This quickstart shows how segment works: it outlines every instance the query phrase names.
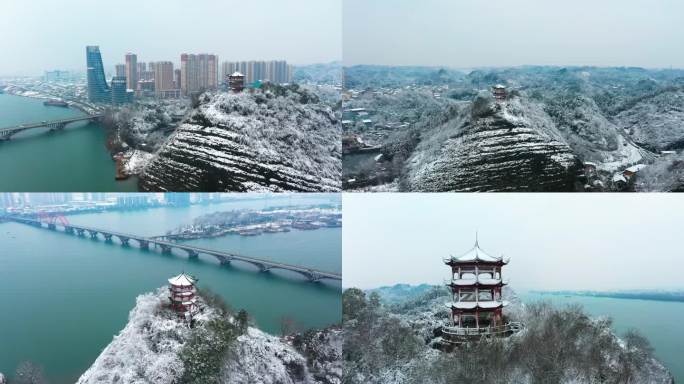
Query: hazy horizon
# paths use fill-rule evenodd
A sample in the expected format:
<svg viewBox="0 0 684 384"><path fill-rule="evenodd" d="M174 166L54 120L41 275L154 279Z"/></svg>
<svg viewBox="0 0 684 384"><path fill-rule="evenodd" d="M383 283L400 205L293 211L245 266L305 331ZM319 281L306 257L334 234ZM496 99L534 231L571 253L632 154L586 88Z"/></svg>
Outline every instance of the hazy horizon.
<svg viewBox="0 0 684 384"><path fill-rule="evenodd" d="M650 1L646 0L607 0L599 2L588 0L578 0L574 2L551 2L543 0L491 0L486 2L459 0L426 0L419 3L406 0L345 0L343 4L343 59L345 66L359 64L448 66L453 68L502 67L529 65L632 67L655 68L684 67L684 53L680 48L680 36L684 35L684 25L679 21L684 11L684 3L673 0Z"/></svg>
<svg viewBox="0 0 684 384"><path fill-rule="evenodd" d="M29 76L40 75L46 70L85 70L85 46L99 44L106 70L112 70L114 65L125 63L125 53L132 52L138 54L138 62L169 61L179 64L181 53L210 53L219 55L219 61L286 60L292 64L309 64L342 61L341 34L342 29L341 0L293 0L286 2L275 0L258 0L247 2L232 0L221 1L197 0L190 3L160 0L144 2L121 0L107 7L85 0L66 0L59 2L44 0L21 1L17 0L5 0L0 18L0 32L6 37L0 44L0 50L11 53L0 62L0 76ZM195 32L193 28L204 33Z"/></svg>
<svg viewBox="0 0 684 384"><path fill-rule="evenodd" d="M503 66L487 66L465 67L459 67L448 65L410 65L412 64L402 65L374 64L356 64L348 65L343 63L344 68L348 68L358 66L383 67L396 68L415 68L446 69L467 72L478 70L516 69L523 68L533 68L537 67L542 68L596 68L600 69L621 68L633 68L649 70L684 70L684 65L680 67L670 66L672 67L649 67L637 66L587 65L554 65L532 64L527 64Z"/></svg>
<svg viewBox="0 0 684 384"><path fill-rule="evenodd" d="M510 263L504 267L503 276L514 290L617 290L640 289L682 289L681 271L684 267L677 241L682 221L680 212L684 211L684 196L672 194L578 194L347 194L343 196L344 218L343 243L343 286L366 289L399 284L442 284L450 275L450 270L441 259L459 255L471 249L478 230L480 247L492 255L510 257Z"/></svg>

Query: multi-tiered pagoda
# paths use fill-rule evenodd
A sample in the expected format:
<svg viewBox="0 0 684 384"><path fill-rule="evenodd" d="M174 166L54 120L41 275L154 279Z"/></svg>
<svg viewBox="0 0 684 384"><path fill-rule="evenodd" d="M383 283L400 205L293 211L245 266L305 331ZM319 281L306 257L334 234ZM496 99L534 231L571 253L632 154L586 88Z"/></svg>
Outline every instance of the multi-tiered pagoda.
<svg viewBox="0 0 684 384"><path fill-rule="evenodd" d="M182 273L169 279L169 297L172 309L173 309L183 318L190 321L194 315L198 310L195 285L196 279L186 273Z"/></svg>
<svg viewBox="0 0 684 384"><path fill-rule="evenodd" d="M518 328L519 324L506 323L503 314L503 309L508 303L502 299L502 287L507 284L502 279L502 267L509 262L501 257L496 257L482 251L476 238L474 247L463 255L456 257L452 256L444 260L445 264L451 267L451 279L447 283L452 293L452 301L446 305L451 309L451 323L442 329L446 340L454 342L462 342L474 338L510 334Z"/></svg>

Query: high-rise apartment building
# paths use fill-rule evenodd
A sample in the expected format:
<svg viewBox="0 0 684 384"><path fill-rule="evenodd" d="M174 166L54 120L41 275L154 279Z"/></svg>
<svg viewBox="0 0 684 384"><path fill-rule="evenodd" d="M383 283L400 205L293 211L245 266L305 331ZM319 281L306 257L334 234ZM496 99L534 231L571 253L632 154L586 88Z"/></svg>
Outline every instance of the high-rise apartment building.
<svg viewBox="0 0 684 384"><path fill-rule="evenodd" d="M216 89L218 84L218 56L210 54L184 54L181 55L181 89L183 94L187 95L194 92L198 92L206 90Z"/></svg>
<svg viewBox="0 0 684 384"><path fill-rule="evenodd" d="M144 62L138 62L137 65L137 69L138 81L142 79L143 79L143 73L147 71L147 64Z"/></svg>
<svg viewBox="0 0 684 384"><path fill-rule="evenodd" d="M175 69L174 72L174 84L176 89L180 89L181 87L181 70L179 69Z"/></svg>
<svg viewBox="0 0 684 384"><path fill-rule="evenodd" d="M126 69L125 64L117 64L115 67L115 76L122 77L126 77Z"/></svg>
<svg viewBox="0 0 684 384"><path fill-rule="evenodd" d="M184 193L168 192L164 194L164 199L167 204L175 206L186 206L190 205L190 193Z"/></svg>
<svg viewBox="0 0 684 384"><path fill-rule="evenodd" d="M169 61L164 61L162 62L156 62L155 65L154 79L155 83L155 90L157 91L174 89L173 83L174 71L173 67L173 63Z"/></svg>
<svg viewBox="0 0 684 384"><path fill-rule="evenodd" d="M251 84L257 81L268 81L279 84L292 82L292 66L288 65L286 61L253 61L231 62L223 62L221 66L221 78L224 82L233 72L239 72L245 75L245 83Z"/></svg>
<svg viewBox="0 0 684 384"><path fill-rule="evenodd" d="M132 53L128 53L125 57L126 74L127 82L127 88L133 90L137 89L138 75L137 56Z"/></svg>
<svg viewBox="0 0 684 384"><path fill-rule="evenodd" d="M155 72L154 79L156 96L162 98L173 97L177 97L178 93L174 83L174 72L173 63L169 61L155 62Z"/></svg>
<svg viewBox="0 0 684 384"><path fill-rule="evenodd" d="M106 80L100 51L98 46L86 46L87 70L88 97L91 102L109 102L111 99L110 90Z"/></svg>

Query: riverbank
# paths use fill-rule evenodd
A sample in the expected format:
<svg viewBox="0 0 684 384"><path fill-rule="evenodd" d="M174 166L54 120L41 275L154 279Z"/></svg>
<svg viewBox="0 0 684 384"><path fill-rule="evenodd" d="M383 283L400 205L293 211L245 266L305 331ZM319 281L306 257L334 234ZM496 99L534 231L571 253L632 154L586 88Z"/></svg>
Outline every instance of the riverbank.
<svg viewBox="0 0 684 384"><path fill-rule="evenodd" d="M59 95L43 93L38 91L28 90L21 86L12 84L8 84L3 89L3 93L5 94L36 99L43 100L56 100L66 102L69 108L76 109L86 114L95 114L103 112L105 108L83 101L77 101L63 98Z"/></svg>
<svg viewBox="0 0 684 384"><path fill-rule="evenodd" d="M637 329L648 339L655 350L654 354L672 373L676 382L684 382L684 367L679 358L684 355L684 335L679 330L684 319L684 303L671 301L642 300L601 297L545 294L541 293L524 292L519 295L524 303L544 301L549 302L558 307L565 307L569 305L581 305L584 310L593 317L604 317L609 316L612 320L612 329L618 334L623 334L633 329Z"/></svg>
<svg viewBox="0 0 684 384"><path fill-rule="evenodd" d="M19 133L11 141L0 143L0 162L13 165L0 169L0 189L7 191L38 192L50 192L77 191L100 192L138 191L137 180L133 178L120 182L115 181L116 165L106 147L106 129L100 122L73 123L61 131L48 134L46 129L37 129ZM44 106L41 98L21 96L6 93L0 95L0 128L35 122L65 119L83 116L83 112L74 108Z"/></svg>
<svg viewBox="0 0 684 384"><path fill-rule="evenodd" d="M327 206L320 206L315 208L297 209L280 208L265 210L240 210L224 212L218 212L196 218L192 224L180 227L168 233L165 237L174 240L184 240L216 238L228 235L253 236L258 236L262 234L288 232L292 230L314 230L322 228L338 228L342 226L342 214L340 209Z"/></svg>

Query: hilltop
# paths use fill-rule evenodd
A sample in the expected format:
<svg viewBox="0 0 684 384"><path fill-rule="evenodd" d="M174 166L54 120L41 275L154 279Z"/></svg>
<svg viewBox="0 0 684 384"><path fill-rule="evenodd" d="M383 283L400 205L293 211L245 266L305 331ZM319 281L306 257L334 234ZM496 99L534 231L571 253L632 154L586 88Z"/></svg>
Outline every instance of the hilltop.
<svg viewBox="0 0 684 384"><path fill-rule="evenodd" d="M195 317L192 329L167 307L169 289L162 287L155 292L144 294L138 297L125 327L102 352L89 369L80 378L76 384L109 383L203 383L234 383L293 384L297 383L326 384L341 384L341 331L336 329L314 330L284 338L273 336L250 326L244 314L233 315L215 296L205 294L200 296L199 304L203 311Z"/></svg>
<svg viewBox="0 0 684 384"><path fill-rule="evenodd" d="M526 66L511 68L478 69L462 73L436 68L376 67L350 67L345 70L345 84L350 88L343 115L344 136L380 149L365 161L345 161L344 177L346 189L395 189L409 191L569 191L676 191L684 189L684 70L655 70L636 68L561 67ZM506 86L507 96L498 102L492 100L492 87L498 84ZM386 73L391 82L375 81L378 73Z"/></svg>
<svg viewBox="0 0 684 384"><path fill-rule="evenodd" d="M618 383L632 382L637 383L670 384L675 382L666 368L652 356L652 349L645 338L636 332L630 331L621 338L612 332L610 318L590 318L578 307L555 308L545 303L523 304L512 289L504 288L503 299L509 302L504 312L505 319L523 322L525 329L507 338L495 339L459 348L446 348L441 336L441 328L448 320L449 312L444 304L452 298L444 287L409 286L401 285L366 291L347 289L343 295L345 383L401 384L416 383L437 384L459 382L481 382L503 384L536 384L561 383L565 384ZM406 297L403 301L398 298L402 291Z"/></svg>
<svg viewBox="0 0 684 384"><path fill-rule="evenodd" d="M297 85L266 85L260 93L225 93L200 95L194 108L176 130L161 147L140 175L140 188L144 191L191 191L195 190L228 191L276 191L327 192L340 190L341 158L339 121L331 105L321 101L315 93Z"/></svg>

